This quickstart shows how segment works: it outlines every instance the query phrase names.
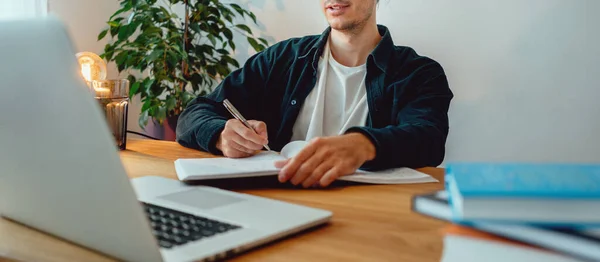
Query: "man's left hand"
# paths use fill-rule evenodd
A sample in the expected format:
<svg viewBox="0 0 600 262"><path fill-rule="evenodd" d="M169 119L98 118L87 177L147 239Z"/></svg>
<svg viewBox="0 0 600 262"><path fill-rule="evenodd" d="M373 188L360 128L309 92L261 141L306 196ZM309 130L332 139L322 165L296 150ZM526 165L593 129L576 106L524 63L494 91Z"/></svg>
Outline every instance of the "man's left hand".
<svg viewBox="0 0 600 262"><path fill-rule="evenodd" d="M341 176L352 174L366 162L375 158L375 148L371 141L365 136L359 133L352 133L340 136L317 138L313 139L305 148L294 157L286 160L277 162L276 167L281 169L279 173L279 181L283 183L289 181L295 185L301 184L304 188L316 185L326 187Z"/></svg>

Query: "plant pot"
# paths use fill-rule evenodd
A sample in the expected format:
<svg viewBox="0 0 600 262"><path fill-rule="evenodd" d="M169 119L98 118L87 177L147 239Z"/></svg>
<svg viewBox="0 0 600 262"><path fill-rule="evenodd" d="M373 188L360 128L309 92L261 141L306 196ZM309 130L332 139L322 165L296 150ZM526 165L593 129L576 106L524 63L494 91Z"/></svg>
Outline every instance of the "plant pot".
<svg viewBox="0 0 600 262"><path fill-rule="evenodd" d="M176 137L176 128L179 115L174 115L176 116L171 116L167 117L166 121L163 122L164 134L164 140L173 141L175 141Z"/></svg>

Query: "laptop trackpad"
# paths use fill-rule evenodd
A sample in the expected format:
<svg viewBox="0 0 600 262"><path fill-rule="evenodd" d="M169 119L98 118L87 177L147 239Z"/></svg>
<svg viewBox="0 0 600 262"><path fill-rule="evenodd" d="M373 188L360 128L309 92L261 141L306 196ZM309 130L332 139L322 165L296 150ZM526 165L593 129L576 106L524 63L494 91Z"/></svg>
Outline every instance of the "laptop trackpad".
<svg viewBox="0 0 600 262"><path fill-rule="evenodd" d="M245 199L232 196L224 194L215 193L207 190L197 189L193 189L185 191L170 194L159 197L159 198L180 204L186 205L191 207L205 210L214 208L221 207L239 202L246 200Z"/></svg>

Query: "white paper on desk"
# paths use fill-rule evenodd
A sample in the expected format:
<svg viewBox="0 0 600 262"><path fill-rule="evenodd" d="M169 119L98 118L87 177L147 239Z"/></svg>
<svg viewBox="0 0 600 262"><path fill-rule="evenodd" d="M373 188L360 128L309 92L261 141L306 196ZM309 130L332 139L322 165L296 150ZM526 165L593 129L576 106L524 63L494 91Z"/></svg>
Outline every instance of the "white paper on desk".
<svg viewBox="0 0 600 262"><path fill-rule="evenodd" d="M395 168L386 170L374 172L368 172L360 170L353 175L345 176L338 178L338 180L350 181L355 182L363 183L382 184L405 184L420 183L439 182L438 180L426 174L413 169L407 168Z"/></svg>
<svg viewBox="0 0 600 262"><path fill-rule="evenodd" d="M229 158L182 159L175 160L175 167L179 179L183 181L209 179L233 178L275 175L280 171L275 166L276 161L287 159L295 156L306 146L307 142L303 141L295 141L288 144L282 149L281 154L274 152L262 152L252 157L235 159ZM370 172L359 170L354 174L337 178L340 180L362 183L379 184L403 184L416 183L439 182L439 181L426 174L407 168L397 168L374 172Z"/></svg>
<svg viewBox="0 0 600 262"><path fill-rule="evenodd" d="M182 181L209 179L215 179L259 176L272 175L277 174L278 170L274 165L275 162L284 158L278 154L273 152L264 152L248 158L209 158L195 159L191 158L185 159L177 159L175 162L175 167L178 178Z"/></svg>

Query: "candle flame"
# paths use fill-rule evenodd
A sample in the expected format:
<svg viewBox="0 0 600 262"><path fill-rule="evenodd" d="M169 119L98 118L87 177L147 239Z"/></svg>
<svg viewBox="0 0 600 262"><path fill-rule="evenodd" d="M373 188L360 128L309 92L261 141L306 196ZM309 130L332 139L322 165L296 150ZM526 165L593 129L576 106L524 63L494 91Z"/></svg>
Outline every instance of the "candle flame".
<svg viewBox="0 0 600 262"><path fill-rule="evenodd" d="M91 73L92 75L91 69L91 65L87 63L85 63L81 65L81 72L86 81L91 81Z"/></svg>

